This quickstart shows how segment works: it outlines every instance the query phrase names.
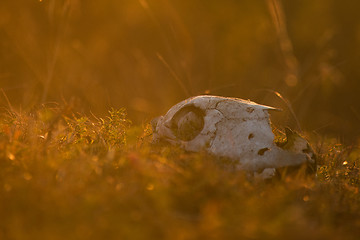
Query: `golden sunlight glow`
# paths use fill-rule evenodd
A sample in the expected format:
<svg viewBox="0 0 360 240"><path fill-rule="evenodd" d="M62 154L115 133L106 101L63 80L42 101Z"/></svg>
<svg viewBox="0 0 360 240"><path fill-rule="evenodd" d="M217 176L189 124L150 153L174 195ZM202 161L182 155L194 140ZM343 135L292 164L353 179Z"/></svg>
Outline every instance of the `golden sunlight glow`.
<svg viewBox="0 0 360 240"><path fill-rule="evenodd" d="M360 19L359 15L360 1L296 1L274 0L255 1L145 0L0 0L0 239L136 239L141 240L164 239L327 239L360 239ZM191 108L170 108L183 100L202 94L248 99L283 111L249 111L241 115L245 108L217 101L186 103ZM234 138L243 134L246 148L255 147L243 155L245 159L236 156L238 147ZM284 149L290 153L279 154L280 169L272 169L276 154ZM250 164L254 155L265 165L254 172L257 164ZM305 140L294 154L292 145L300 138ZM160 122L151 120L167 114ZM263 142L272 149L260 147ZM287 126L295 132L284 131Z"/></svg>
<svg viewBox="0 0 360 240"><path fill-rule="evenodd" d="M296 76L292 74L289 74L285 79L286 84L290 87L295 87L297 85L298 81Z"/></svg>
<svg viewBox="0 0 360 240"><path fill-rule="evenodd" d="M152 184L148 184L146 188L149 192L150 191L154 190L154 185Z"/></svg>
<svg viewBox="0 0 360 240"><path fill-rule="evenodd" d="M146 0L139 0L140 3L143 8L148 9L149 8L148 4Z"/></svg>

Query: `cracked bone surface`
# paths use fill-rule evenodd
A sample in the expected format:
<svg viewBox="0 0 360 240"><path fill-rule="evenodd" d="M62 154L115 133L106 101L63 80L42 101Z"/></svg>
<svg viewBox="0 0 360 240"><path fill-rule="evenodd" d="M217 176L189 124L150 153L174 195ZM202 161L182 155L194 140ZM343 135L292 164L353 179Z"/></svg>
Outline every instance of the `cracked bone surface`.
<svg viewBox="0 0 360 240"><path fill-rule="evenodd" d="M205 96L198 96L187 99L175 105L163 116L157 118L152 121L153 127L153 142L164 140L170 143L179 145L186 150L196 152L205 150L212 155L229 158L236 161L237 168L249 171L258 172L268 168L276 168L300 165L309 160L309 156L301 151L293 151L279 147L274 142L274 135L270 125L269 110L276 110L275 108L236 98L231 98L203 95Z"/></svg>

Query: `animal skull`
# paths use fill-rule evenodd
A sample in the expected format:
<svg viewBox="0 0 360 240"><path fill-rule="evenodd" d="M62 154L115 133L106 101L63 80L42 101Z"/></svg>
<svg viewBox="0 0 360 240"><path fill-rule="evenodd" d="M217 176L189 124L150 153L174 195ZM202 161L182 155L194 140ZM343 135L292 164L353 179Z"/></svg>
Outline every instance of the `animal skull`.
<svg viewBox="0 0 360 240"><path fill-rule="evenodd" d="M178 144L186 150L196 152L205 150L211 154L216 156L229 158L235 160L237 164L237 168L253 172L263 172L268 174L271 169L289 166L300 165L314 159L307 153L298 147L281 147L277 146L274 142L274 134L271 128L268 110L277 110L268 106L260 105L254 102L249 101L236 98L229 98L205 95L207 96L198 96L187 99L175 105L163 116L157 118L152 121L153 127L153 142L164 140L173 144ZM302 138L305 142L305 147L309 147L306 141Z"/></svg>

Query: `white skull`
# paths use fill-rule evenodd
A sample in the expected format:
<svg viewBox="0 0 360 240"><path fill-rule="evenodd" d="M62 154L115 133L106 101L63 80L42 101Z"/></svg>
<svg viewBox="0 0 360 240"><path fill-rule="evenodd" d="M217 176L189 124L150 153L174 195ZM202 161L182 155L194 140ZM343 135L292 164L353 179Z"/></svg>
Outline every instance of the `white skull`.
<svg viewBox="0 0 360 240"><path fill-rule="evenodd" d="M211 154L216 156L229 158L235 160L239 169L255 172L260 172L267 168L277 168L302 164L309 160L309 155L300 151L295 151L285 150L277 146L274 142L274 135L270 125L269 110L275 110L275 108L258 104L253 102L236 98L229 98L205 95L207 96L198 96L187 99L173 106L165 115L153 120L153 142L164 140L173 144L178 144L186 150L196 152L204 150Z"/></svg>

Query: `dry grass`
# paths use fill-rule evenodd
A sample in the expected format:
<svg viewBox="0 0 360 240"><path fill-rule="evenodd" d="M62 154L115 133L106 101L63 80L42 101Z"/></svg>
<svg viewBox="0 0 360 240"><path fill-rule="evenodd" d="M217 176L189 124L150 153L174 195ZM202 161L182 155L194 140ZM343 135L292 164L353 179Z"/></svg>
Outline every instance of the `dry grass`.
<svg viewBox="0 0 360 240"><path fill-rule="evenodd" d="M137 124L162 113L175 103L190 96L208 93L216 95L238 97L281 108L287 109L271 92L264 89L277 91L290 101L299 120L304 129L346 138L348 142L356 141L360 134L358 126L360 109L359 80L360 76L359 63L360 19L357 15L360 3L351 1L319 0L287 1L277 0L255 1L251 0L207 1L159 0L109 0L100 2L80 0L0 0L0 85L15 108L30 109L44 102L61 102L72 99L79 102L77 111L91 111L98 115L103 115L112 107L126 107L130 118ZM291 114L287 112L281 116L282 125L289 125L293 128L298 127ZM7 104L0 96L0 107Z"/></svg>
<svg viewBox="0 0 360 240"><path fill-rule="evenodd" d="M360 179L359 175L360 151L357 146L347 147L331 139L311 139L319 154L318 178L314 180L299 176L266 182L248 179L244 173L225 171L213 157L202 153L194 154L170 146L150 146L151 131L148 125L131 127L124 110L111 110L107 118L102 119L72 113L70 108L65 108L46 106L27 113L8 112L3 114L0 126L0 239L341 239L357 239L360 233Z"/></svg>

